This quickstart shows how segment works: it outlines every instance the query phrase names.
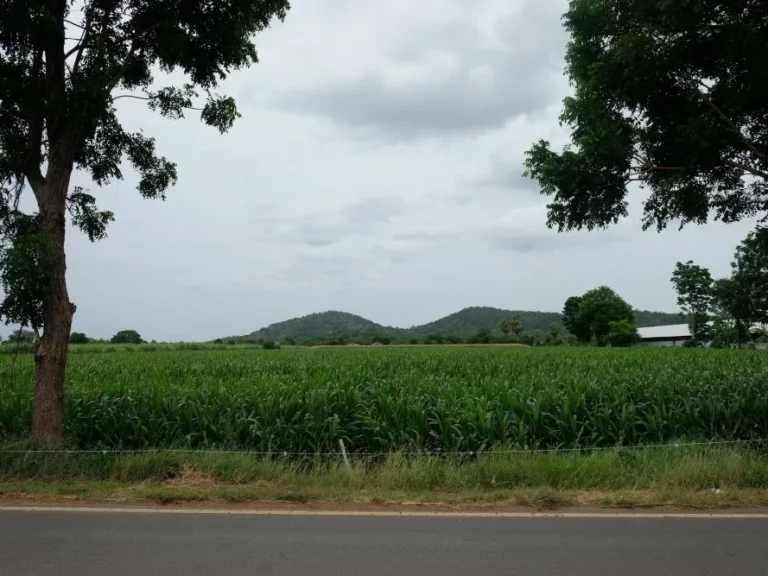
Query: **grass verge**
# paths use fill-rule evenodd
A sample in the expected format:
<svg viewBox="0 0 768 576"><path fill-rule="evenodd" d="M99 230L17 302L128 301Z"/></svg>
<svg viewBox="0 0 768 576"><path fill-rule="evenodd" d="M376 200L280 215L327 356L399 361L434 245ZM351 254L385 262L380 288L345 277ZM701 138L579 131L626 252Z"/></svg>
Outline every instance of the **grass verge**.
<svg viewBox="0 0 768 576"><path fill-rule="evenodd" d="M471 460L431 457L411 458L396 454L375 462L363 460L354 461L348 470L342 461L314 458L299 461L280 458L259 458L247 454L158 451L148 453L34 452L17 445L0 446L0 498L8 500L93 500L115 502L149 502L166 504L196 502L248 505L270 503L381 506L403 504L459 508L518 508L553 509L576 506L617 508L636 507L731 508L768 506L768 452L741 446L656 447L639 450L622 449L584 453L490 452Z"/></svg>

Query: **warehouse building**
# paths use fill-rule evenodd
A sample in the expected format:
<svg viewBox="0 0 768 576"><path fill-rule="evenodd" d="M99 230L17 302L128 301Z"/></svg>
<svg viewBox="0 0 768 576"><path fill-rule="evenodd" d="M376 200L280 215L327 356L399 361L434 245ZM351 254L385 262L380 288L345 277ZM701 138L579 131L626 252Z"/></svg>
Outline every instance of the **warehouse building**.
<svg viewBox="0 0 768 576"><path fill-rule="evenodd" d="M691 339L690 330L688 324L677 324L673 325L669 325L639 328L638 331L641 341L647 345L656 346L680 346L687 340Z"/></svg>
<svg viewBox="0 0 768 576"><path fill-rule="evenodd" d="M681 346L686 341L691 339L690 329L688 324L677 324L673 325L669 325L639 328L638 333L642 342L647 345L652 346ZM755 325L750 329L753 334L762 332L761 326ZM758 348L767 348L766 343L755 343L754 346Z"/></svg>

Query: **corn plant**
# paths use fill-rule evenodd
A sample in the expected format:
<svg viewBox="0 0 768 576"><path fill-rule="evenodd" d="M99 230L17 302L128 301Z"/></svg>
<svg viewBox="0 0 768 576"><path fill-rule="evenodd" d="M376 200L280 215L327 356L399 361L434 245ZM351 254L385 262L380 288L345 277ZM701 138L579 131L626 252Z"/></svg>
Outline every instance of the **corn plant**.
<svg viewBox="0 0 768 576"><path fill-rule="evenodd" d="M666 442L683 438L710 439L751 439L768 437L768 353L744 350L550 348L546 349L497 348L331 349L290 349L271 351L248 349L158 349L145 353L77 353L69 361L66 394L66 434L73 447L139 449L168 447L231 448L264 452L337 452L340 438L351 452L429 451L456 452L486 450L500 445L531 448L596 447ZM15 385L10 387L12 358L0 356L0 437L25 437L31 420L33 365L30 357L20 357L13 369Z"/></svg>

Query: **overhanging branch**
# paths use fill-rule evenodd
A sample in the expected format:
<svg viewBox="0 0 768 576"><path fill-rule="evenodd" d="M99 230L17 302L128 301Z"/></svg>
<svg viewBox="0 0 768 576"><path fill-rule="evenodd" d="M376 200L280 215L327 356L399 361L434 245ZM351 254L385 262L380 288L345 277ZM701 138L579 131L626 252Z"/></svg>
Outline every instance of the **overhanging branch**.
<svg viewBox="0 0 768 576"><path fill-rule="evenodd" d="M727 123L731 131L738 135L747 147L759 157L763 158L767 155L759 151L759 150L755 145L730 118L720 107L716 105L706 92L698 90L698 92L709 107L713 109L717 115ZM700 80L698 80L698 85L708 90L710 90L708 86Z"/></svg>
<svg viewBox="0 0 768 576"><path fill-rule="evenodd" d="M93 11L86 7L86 16L82 35L77 47L77 55L74 62L71 73L73 78L78 72L84 50L87 46L86 43L91 27ZM73 53L75 52L69 51Z"/></svg>
<svg viewBox="0 0 768 576"><path fill-rule="evenodd" d="M629 168L632 175L642 175L647 174L654 171L667 172L678 172L686 170L686 168L682 166L666 166L643 163L643 164Z"/></svg>
<svg viewBox="0 0 768 576"><path fill-rule="evenodd" d="M733 167L744 171L758 177L768 180L768 172L755 168L743 163L735 161L729 160L724 163Z"/></svg>
<svg viewBox="0 0 768 576"><path fill-rule="evenodd" d="M43 115L41 109L35 109L34 105L30 104L32 109L27 119L28 131L26 148L22 166L24 174L31 184L34 191L42 186L45 181L40 168L41 162L41 150L44 126L43 119ZM36 82L39 79L42 69L43 64L42 59L43 51L38 49L35 53L33 60L32 76Z"/></svg>
<svg viewBox="0 0 768 576"><path fill-rule="evenodd" d="M112 102L121 99L132 99L144 101L150 101L156 98L154 95L143 96L131 94L121 94L110 98ZM182 106L180 107L186 110L202 111L205 109L192 106Z"/></svg>

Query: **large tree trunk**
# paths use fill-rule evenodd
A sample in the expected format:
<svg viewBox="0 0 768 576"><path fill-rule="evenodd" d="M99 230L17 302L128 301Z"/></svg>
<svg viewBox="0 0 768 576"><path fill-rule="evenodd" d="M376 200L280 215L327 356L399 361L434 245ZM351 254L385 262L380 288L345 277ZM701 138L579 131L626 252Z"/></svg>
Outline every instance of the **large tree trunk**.
<svg viewBox="0 0 768 576"><path fill-rule="evenodd" d="M35 347L35 389L33 413L32 434L34 438L46 443L62 443L64 435L64 385L69 339L75 306L70 302L66 282L66 260L64 247L66 224L66 200L69 181L69 173L46 184L44 191L38 196L43 232L55 241L56 251L56 260L48 293L43 302L44 333Z"/></svg>

